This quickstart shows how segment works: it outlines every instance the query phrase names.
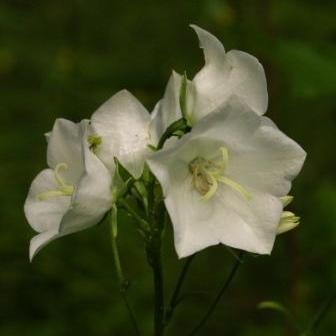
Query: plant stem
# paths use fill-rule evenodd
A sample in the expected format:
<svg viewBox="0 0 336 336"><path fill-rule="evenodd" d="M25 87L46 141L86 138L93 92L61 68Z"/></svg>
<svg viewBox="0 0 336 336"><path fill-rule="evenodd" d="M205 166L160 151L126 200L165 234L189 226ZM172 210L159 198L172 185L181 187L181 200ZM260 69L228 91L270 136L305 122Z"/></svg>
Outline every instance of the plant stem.
<svg viewBox="0 0 336 336"><path fill-rule="evenodd" d="M154 335L159 336L163 335L164 331L164 298L163 275L162 269L161 250L161 236L157 233L153 235L148 243L147 248L147 253L148 261L153 270L154 292Z"/></svg>
<svg viewBox="0 0 336 336"><path fill-rule="evenodd" d="M308 336L313 335L316 331L321 322L325 317L329 311L333 303L336 299L336 291L335 289L322 305L318 311L309 327L307 329L301 336Z"/></svg>
<svg viewBox="0 0 336 336"><path fill-rule="evenodd" d="M162 149L164 144L166 140L172 136L175 132L180 130L184 132L185 132L191 129L190 128L187 124L185 119L183 118L180 119L172 123L166 130L161 137L158 144L156 148L156 150L158 150Z"/></svg>
<svg viewBox="0 0 336 336"><path fill-rule="evenodd" d="M111 221L110 219L111 229L111 242L114 261L116 271L119 284L119 290L122 298L124 302L131 321L133 326L135 335L140 336L140 332L138 327L136 318L128 300L127 295L127 290L129 286L129 282L125 278L122 270L117 242L117 229L116 231L117 218L116 207L114 206L111 211L110 215Z"/></svg>
<svg viewBox="0 0 336 336"><path fill-rule="evenodd" d="M179 302L179 298L182 287L183 284L190 266L195 255L191 255L193 256L188 257L185 263L184 264L179 276L176 284L175 289L170 300L170 303L166 313L165 319L165 323L168 324L173 315L175 309Z"/></svg>
<svg viewBox="0 0 336 336"><path fill-rule="evenodd" d="M143 219L140 214L137 213L137 212L125 199L121 198L118 201L119 205L121 205L137 222L139 226L139 229L143 232L148 232L150 227L146 220Z"/></svg>
<svg viewBox="0 0 336 336"><path fill-rule="evenodd" d="M242 263L243 252L240 252L239 256L236 260L224 284L217 295L213 301L210 305L207 311L204 316L197 325L188 336L193 336L197 334L202 328L206 323L214 311L223 295L229 286L233 279L236 274L239 267Z"/></svg>

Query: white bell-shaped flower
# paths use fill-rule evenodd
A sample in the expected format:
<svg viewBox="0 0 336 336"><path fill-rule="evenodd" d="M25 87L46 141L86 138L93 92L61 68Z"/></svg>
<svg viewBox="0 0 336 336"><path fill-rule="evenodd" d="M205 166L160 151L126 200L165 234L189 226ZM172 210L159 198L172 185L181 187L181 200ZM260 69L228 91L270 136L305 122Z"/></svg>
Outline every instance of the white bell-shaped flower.
<svg viewBox="0 0 336 336"><path fill-rule="evenodd" d="M188 80L186 85L185 114L189 122L193 125L224 103L234 95L251 108L256 114L262 115L267 111L268 99L267 86L265 74L263 67L255 57L242 51L234 50L226 52L221 42L213 35L201 28L195 25L191 25L197 34L201 48L203 49L205 61L205 65L195 76L192 81ZM181 88L182 76L174 72L168 82L164 96L154 110L156 117L154 121L157 130L163 130L159 135L173 122L182 117L181 107L179 102Z"/></svg>
<svg viewBox="0 0 336 336"><path fill-rule="evenodd" d="M179 257L185 257L205 248L220 243L236 248L260 254L269 254L273 246L283 208L281 197L287 195L291 187L291 182L301 170L306 154L300 146L276 128L269 119L258 115L238 97L234 97L196 124L190 133L184 136L173 145L151 155L147 161L150 168L161 184L166 204L174 229L175 246Z"/></svg>
<svg viewBox="0 0 336 336"><path fill-rule="evenodd" d="M57 119L52 130L47 136L48 143L47 160L49 168L42 171L33 181L24 206L26 218L33 229L39 233L30 242L30 259L32 259L40 249L50 242L61 236L85 229L98 223L110 208L112 203L111 187L112 181L111 175L104 165L95 155L88 140L90 133L89 121L85 120L78 124L64 119Z"/></svg>

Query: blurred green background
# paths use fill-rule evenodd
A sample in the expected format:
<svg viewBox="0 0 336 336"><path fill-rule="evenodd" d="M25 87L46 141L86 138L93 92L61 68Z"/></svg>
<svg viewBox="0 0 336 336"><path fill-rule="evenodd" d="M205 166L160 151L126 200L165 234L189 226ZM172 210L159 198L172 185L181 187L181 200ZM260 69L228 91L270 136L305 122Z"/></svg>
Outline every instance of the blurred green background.
<svg viewBox="0 0 336 336"><path fill-rule="evenodd" d="M237 335L242 336L297 335L284 318L277 313L256 310L257 302L268 299L277 300L290 308L300 323L307 324L320 304L336 285L336 214L335 145L336 123L335 101L336 81L336 1L304 0L217 0L169 1L147 0L140 1L86 0L0 0L0 186L0 251L1 265L0 288L0 335L58 336L63 335L133 335L119 294L113 268L108 229L105 224L56 241L41 252L31 265L28 260L28 242L34 233L23 216L23 205L30 183L35 175L46 166L44 133L52 128L55 118L62 117L78 121L89 116L102 103L120 89L128 88L151 110L163 92L165 84L173 68L180 72L187 71L190 78L204 63L195 34L187 25L195 23L217 35L228 50L240 49L257 56L265 68L268 80L270 100L268 115L290 136L297 140L309 153L303 172L295 182L293 192L296 197L293 208L302 218L301 227L277 239L272 257L248 258L231 288L201 335ZM168 335L186 335L202 315L209 301L223 281L234 259L224 247L213 247L202 252L195 261L184 289L186 293L194 293L177 310L176 318L168 331ZM145 261L142 242L131 222L123 219L120 225L120 247L125 270L132 283L130 294L144 334L150 335L152 294L151 272ZM168 230L164 255L167 296L173 286L175 277L181 265L174 252L171 234ZM318 335L336 335L336 304L319 329Z"/></svg>

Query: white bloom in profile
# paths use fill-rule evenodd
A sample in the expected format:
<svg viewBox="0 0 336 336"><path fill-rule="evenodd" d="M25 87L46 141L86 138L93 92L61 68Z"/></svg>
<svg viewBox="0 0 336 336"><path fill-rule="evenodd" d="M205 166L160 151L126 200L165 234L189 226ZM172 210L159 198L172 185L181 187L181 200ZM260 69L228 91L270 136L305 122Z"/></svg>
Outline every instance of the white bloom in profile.
<svg viewBox="0 0 336 336"><path fill-rule="evenodd" d="M280 198L288 194L291 187L291 182L301 170L306 154L300 146L276 128L268 118L259 116L238 98L234 98L203 119L186 135L173 146L154 153L147 161L150 168L161 184L166 204L174 229L175 246L179 257L185 257L205 248L219 243L251 252L268 255L272 249L283 209L283 204Z"/></svg>
<svg viewBox="0 0 336 336"><path fill-rule="evenodd" d="M257 59L253 56L247 53L236 50L232 50L226 53L223 44L214 36L196 25L191 25L197 34L200 42L200 46L203 50L205 59L205 65L196 75L193 80L187 82L185 105L184 107L188 121L193 125L227 101L230 97L234 95L251 108L255 113L262 115L267 111L268 99L267 86L264 69ZM179 101L181 86L181 76L174 71L167 85L164 97L156 107L154 111L156 117L153 122L158 130L164 130L173 122L182 117L182 114Z"/></svg>
<svg viewBox="0 0 336 336"><path fill-rule="evenodd" d="M43 170L33 181L24 206L26 218L33 229L39 233L30 241L30 256L31 260L42 247L59 237L90 227L98 223L110 208L112 203L111 188L111 174L93 152L92 145L88 143L89 131L89 122L85 120L78 124L64 119L56 119L52 132L47 135L48 144L47 155L48 169Z"/></svg>

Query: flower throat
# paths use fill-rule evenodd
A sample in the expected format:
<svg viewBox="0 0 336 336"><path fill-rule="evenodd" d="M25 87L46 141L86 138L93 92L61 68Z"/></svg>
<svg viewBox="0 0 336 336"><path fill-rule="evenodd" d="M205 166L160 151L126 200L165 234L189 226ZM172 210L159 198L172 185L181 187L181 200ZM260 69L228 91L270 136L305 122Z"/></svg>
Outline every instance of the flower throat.
<svg viewBox="0 0 336 336"><path fill-rule="evenodd" d="M192 182L194 187L202 196L202 200L208 200L212 198L215 194L218 188L218 183L222 183L230 187L234 190L238 192L242 197L248 200L251 198L250 193L242 186L238 183L229 178L224 175L229 159L228 151L226 147L220 147L219 149L221 153L221 158L217 160L209 160L202 157L197 157L189 163L189 170L192 176Z"/></svg>

